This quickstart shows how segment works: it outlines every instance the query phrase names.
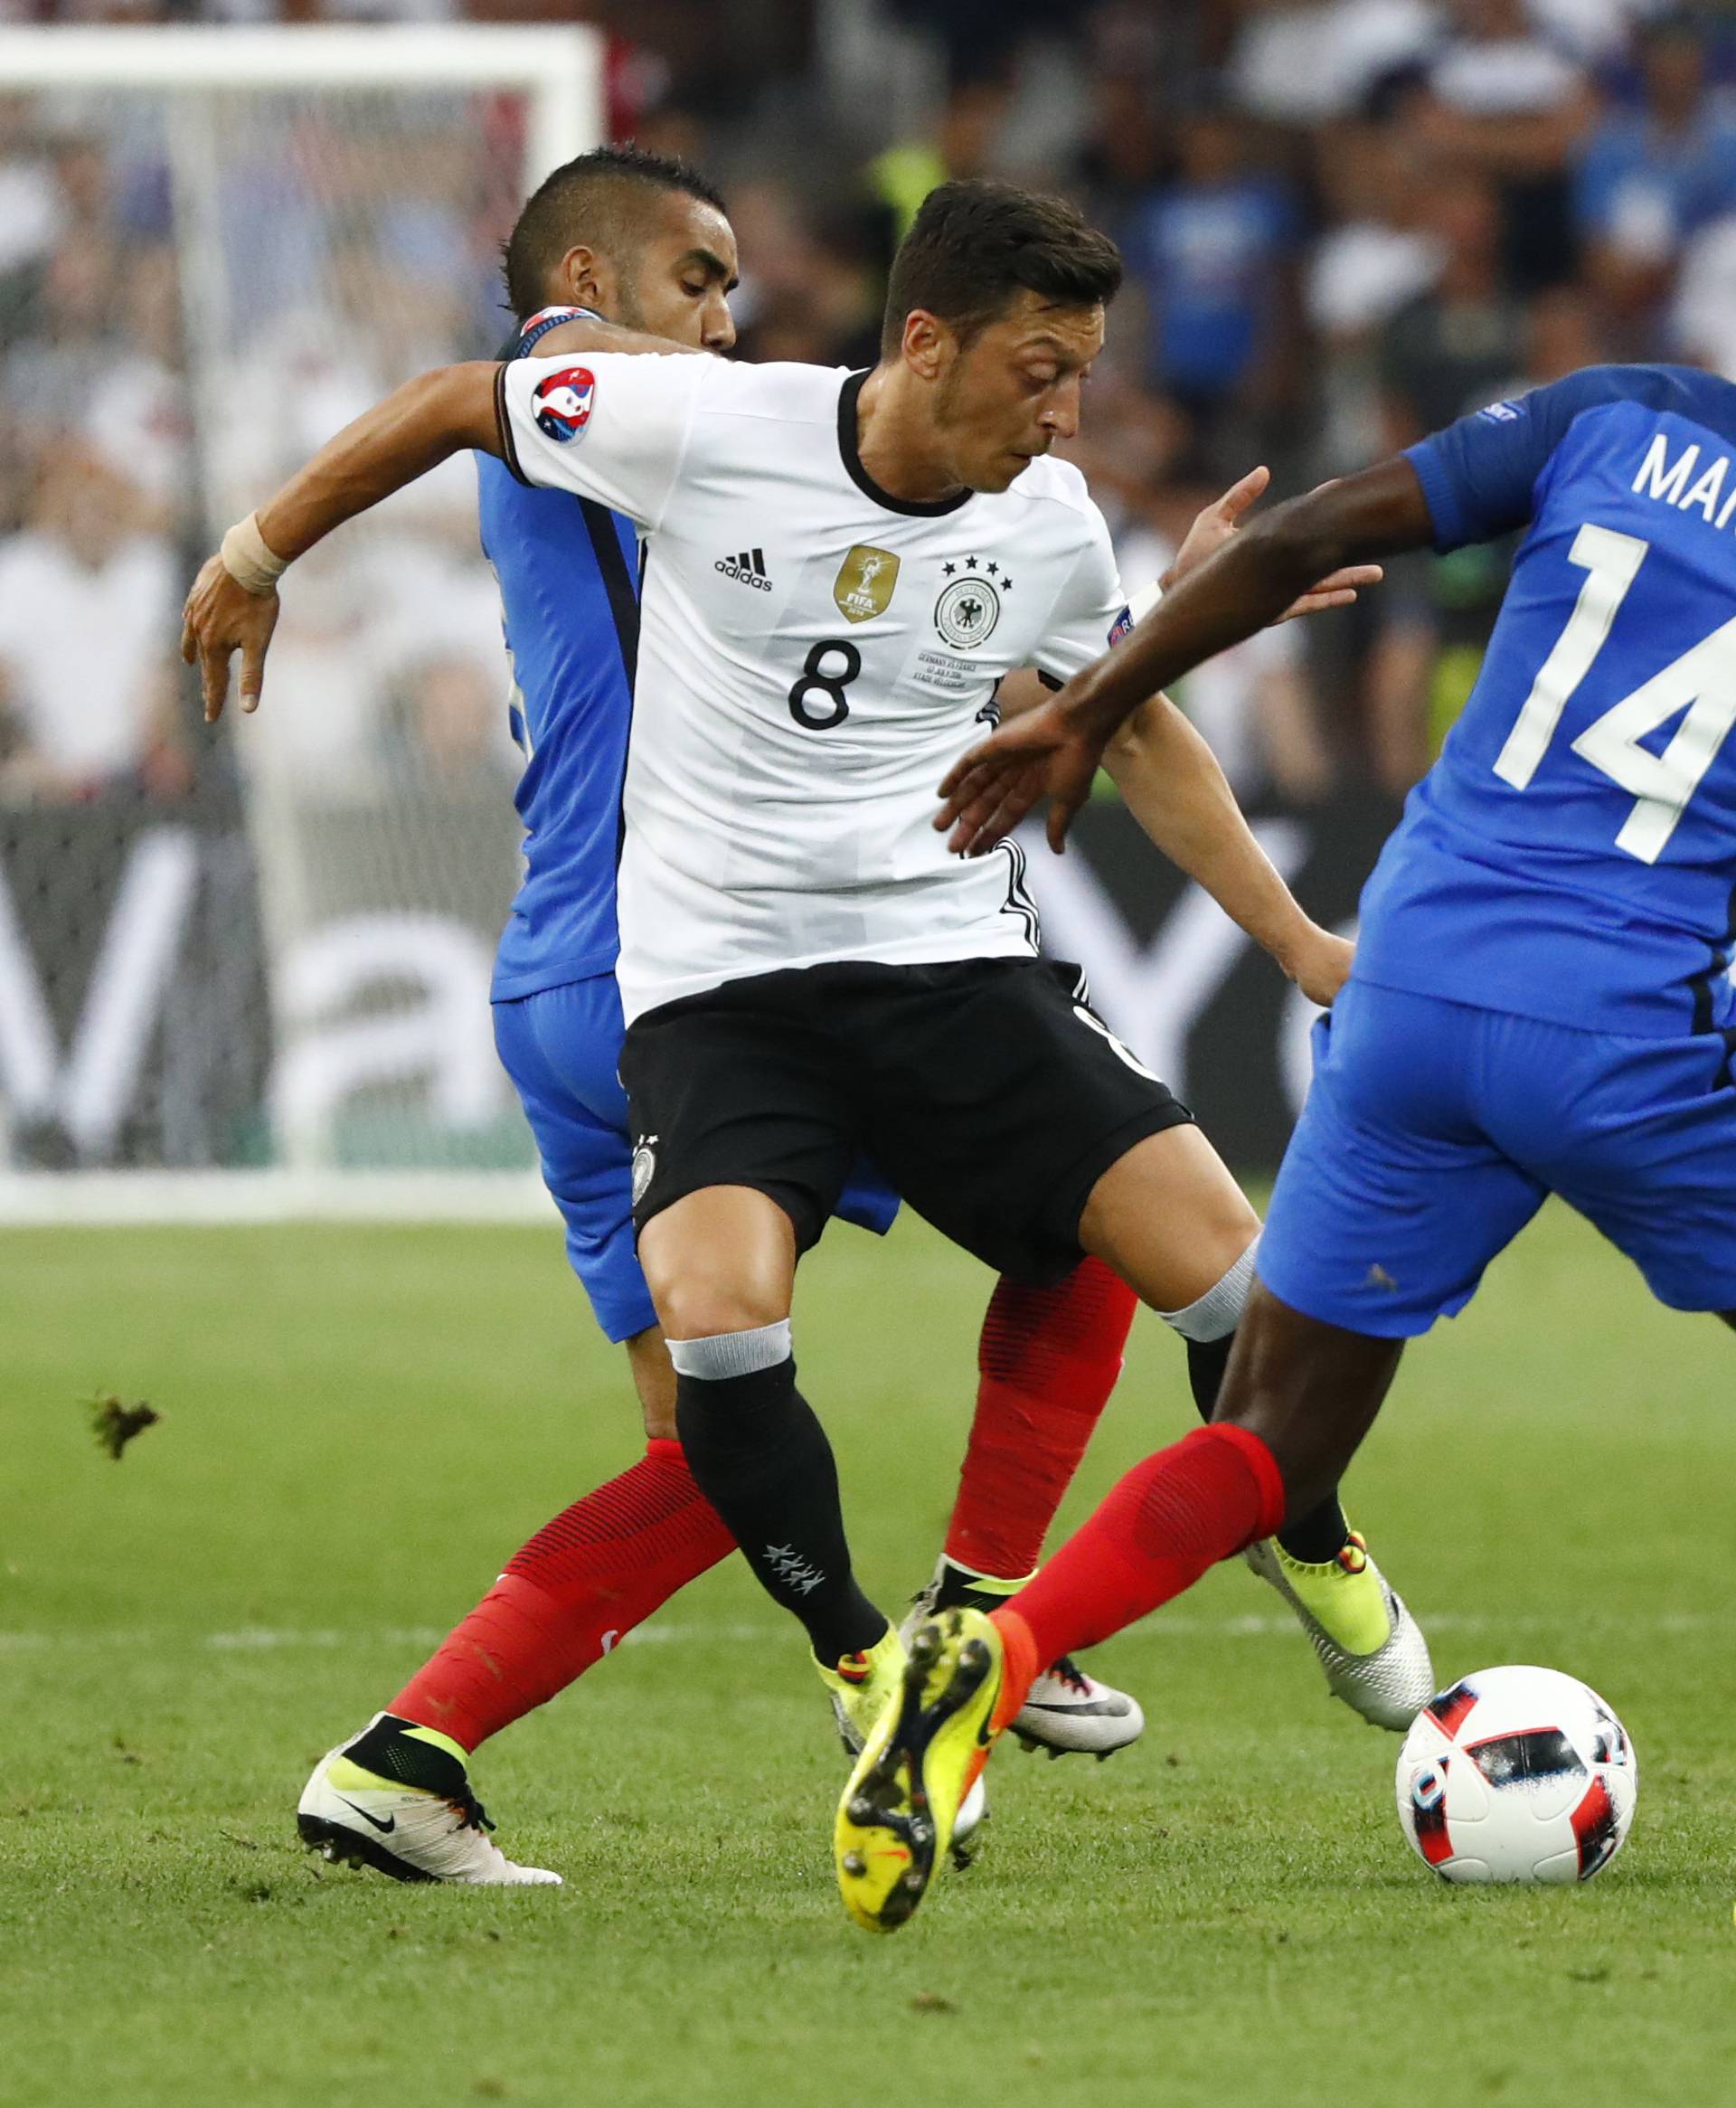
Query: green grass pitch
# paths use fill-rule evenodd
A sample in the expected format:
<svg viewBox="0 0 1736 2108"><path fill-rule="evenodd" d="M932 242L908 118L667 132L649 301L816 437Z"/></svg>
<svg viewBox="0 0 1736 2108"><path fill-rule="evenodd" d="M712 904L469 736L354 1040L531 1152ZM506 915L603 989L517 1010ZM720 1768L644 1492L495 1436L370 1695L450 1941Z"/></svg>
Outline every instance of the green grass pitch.
<svg viewBox="0 0 1736 2108"><path fill-rule="evenodd" d="M1552 1213L1522 1241L1466 1317L1416 1349L1353 1479L1349 1507L1431 1632L1441 1678L1499 1660L1538 1660L1585 1676L1625 1716L1642 1767L1637 1829L1615 1867L1586 1890L1477 1893L1441 1887L1403 1848L1391 1803L1394 1744L1326 1699L1311 1656L1274 1598L1237 1565L1102 1652L1098 1666L1142 1695L1152 1722L1143 1744L1105 1767L1002 1754L989 1774L995 1817L976 1867L939 1884L916 1924L887 1942L857 1933L835 1903L827 1842L840 1762L796 1633L731 1566L707 1578L568 1695L484 1751L476 1776L509 1851L564 1871L565 1889L497 1895L409 1888L322 1866L297 1848L292 1806L310 1763L378 1706L533 1527L636 1451L624 1365L595 1338L552 1232L320 1229L12 1234L0 1238L0 2101L7 2108L488 2101L656 2108L892 2103L1342 2108L1344 2102L1711 2103L1736 2094L1736 1687L1732 1682L1736 1344L1710 1321L1670 1317L1583 1225ZM889 1605L927 1574L950 1500L986 1275L909 1222L885 1246L838 1231L806 1271L797 1320L803 1377L835 1437L861 1572ZM1129 1460L1188 1425L1181 1356L1145 1319L1070 1517ZM93 1445L78 1399L98 1388L148 1398L165 1416L115 1464Z"/></svg>

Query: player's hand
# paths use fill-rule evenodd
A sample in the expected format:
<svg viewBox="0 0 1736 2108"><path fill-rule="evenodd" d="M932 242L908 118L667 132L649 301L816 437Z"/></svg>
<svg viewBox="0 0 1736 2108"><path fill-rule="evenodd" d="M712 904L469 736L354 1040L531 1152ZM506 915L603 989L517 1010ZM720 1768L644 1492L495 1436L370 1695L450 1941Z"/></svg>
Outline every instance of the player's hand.
<svg viewBox="0 0 1736 2108"><path fill-rule="evenodd" d="M1330 1008L1351 974L1354 955L1354 944L1309 922L1297 944L1278 961L1304 995L1322 1008Z"/></svg>
<svg viewBox="0 0 1736 2108"><path fill-rule="evenodd" d="M1042 798L1049 800L1047 836L1051 847L1060 855L1071 820L1090 795L1108 740L1085 732L1058 706L1058 696L1014 720L962 757L939 787L943 804L933 823L938 831L951 830L948 846L952 853L980 857L1013 831Z"/></svg>
<svg viewBox="0 0 1736 2108"><path fill-rule="evenodd" d="M1252 469L1194 519L1164 581L1166 587L1174 584L1216 553L1232 535L1248 512L1270 484L1270 470L1262 465ZM1286 620L1354 603L1360 588L1380 583L1385 575L1381 565L1369 564L1347 567L1331 574L1295 601L1278 619Z"/></svg>
<svg viewBox="0 0 1736 2108"><path fill-rule="evenodd" d="M184 662L199 666L206 723L214 723L222 714L228 695L231 657L238 650L241 653L241 704L245 713L257 709L262 689L264 662L281 605L277 592L258 595L244 589L229 572L219 554L212 556L201 570L184 605L181 653Z"/></svg>

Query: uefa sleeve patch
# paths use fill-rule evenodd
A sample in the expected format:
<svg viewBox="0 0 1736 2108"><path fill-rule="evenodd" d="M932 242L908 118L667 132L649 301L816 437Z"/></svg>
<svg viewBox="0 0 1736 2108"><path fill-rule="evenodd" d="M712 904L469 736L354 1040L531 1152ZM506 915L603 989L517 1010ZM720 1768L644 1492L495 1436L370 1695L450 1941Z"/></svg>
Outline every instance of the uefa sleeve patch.
<svg viewBox="0 0 1736 2108"><path fill-rule="evenodd" d="M1108 643L1111 648L1130 633L1134 627L1134 619L1130 607L1124 607L1112 626L1108 636Z"/></svg>
<svg viewBox="0 0 1736 2108"><path fill-rule="evenodd" d="M583 366L565 367L545 377L535 385L533 395L535 422L545 436L557 443L567 444L580 437L590 419L596 389L595 374Z"/></svg>
<svg viewBox="0 0 1736 2108"><path fill-rule="evenodd" d="M1495 423L1502 423L1517 421L1521 413L1518 404L1509 401L1504 401L1487 406L1478 413L1484 419Z"/></svg>

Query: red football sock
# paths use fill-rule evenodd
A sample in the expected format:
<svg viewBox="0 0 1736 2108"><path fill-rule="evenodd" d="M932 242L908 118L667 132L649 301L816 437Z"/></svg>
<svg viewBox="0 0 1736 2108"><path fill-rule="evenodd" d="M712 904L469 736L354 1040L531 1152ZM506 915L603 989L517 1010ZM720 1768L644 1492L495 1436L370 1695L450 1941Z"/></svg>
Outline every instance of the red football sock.
<svg viewBox="0 0 1736 2108"><path fill-rule="evenodd" d="M1212 1565L1278 1530L1285 1518L1285 1494L1277 1461L1262 1439L1238 1425L1219 1423L1199 1429L1130 1470L1079 1531L1053 1555L1038 1576L993 1617L1008 1644L1007 1681L1024 1675L1024 1687L1005 1693L996 1712L1010 1718L1035 1675L1064 1655L1100 1641L1187 1589Z"/></svg>
<svg viewBox="0 0 1736 2108"><path fill-rule="evenodd" d="M735 1548L725 1526L697 1489L677 1440L653 1439L643 1460L552 1520L517 1553L495 1585L388 1706L389 1712L451 1736L468 1750L559 1693L671 1596Z"/></svg>
<svg viewBox="0 0 1736 2108"><path fill-rule="evenodd" d="M1137 1302L1134 1293L1101 1261L1088 1257L1063 1283L1042 1290L1001 1279L987 1309L980 1340L977 1404L945 1549L947 1558L976 1574L1008 1580L1021 1580L1039 1564L1045 1536L1116 1383Z"/></svg>

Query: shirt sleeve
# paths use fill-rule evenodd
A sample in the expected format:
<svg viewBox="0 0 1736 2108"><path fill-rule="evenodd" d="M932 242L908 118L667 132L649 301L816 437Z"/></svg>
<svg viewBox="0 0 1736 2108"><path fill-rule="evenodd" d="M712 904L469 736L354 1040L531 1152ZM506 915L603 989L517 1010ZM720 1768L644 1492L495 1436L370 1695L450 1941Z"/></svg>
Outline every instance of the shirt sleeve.
<svg viewBox="0 0 1736 2108"><path fill-rule="evenodd" d="M1050 686L1060 686L1097 660L1132 627L1132 619L1106 524L1094 506L1091 512L1091 534L1055 604L1048 628L1033 656L1038 670Z"/></svg>
<svg viewBox="0 0 1736 2108"><path fill-rule="evenodd" d="M659 525L679 480L698 401L713 361L703 355L609 353L517 359L497 369L496 414L505 464L521 483L566 491L621 512L647 532Z"/></svg>
<svg viewBox="0 0 1736 2108"><path fill-rule="evenodd" d="M1533 513L1537 482L1574 420L1588 410L1631 399L1654 408L1693 415L1704 376L1683 368L1655 366L1607 366L1584 370L1516 399L1490 405L1404 450L1420 481L1432 521L1436 550L1446 553L1475 542L1496 539L1526 525Z"/></svg>

